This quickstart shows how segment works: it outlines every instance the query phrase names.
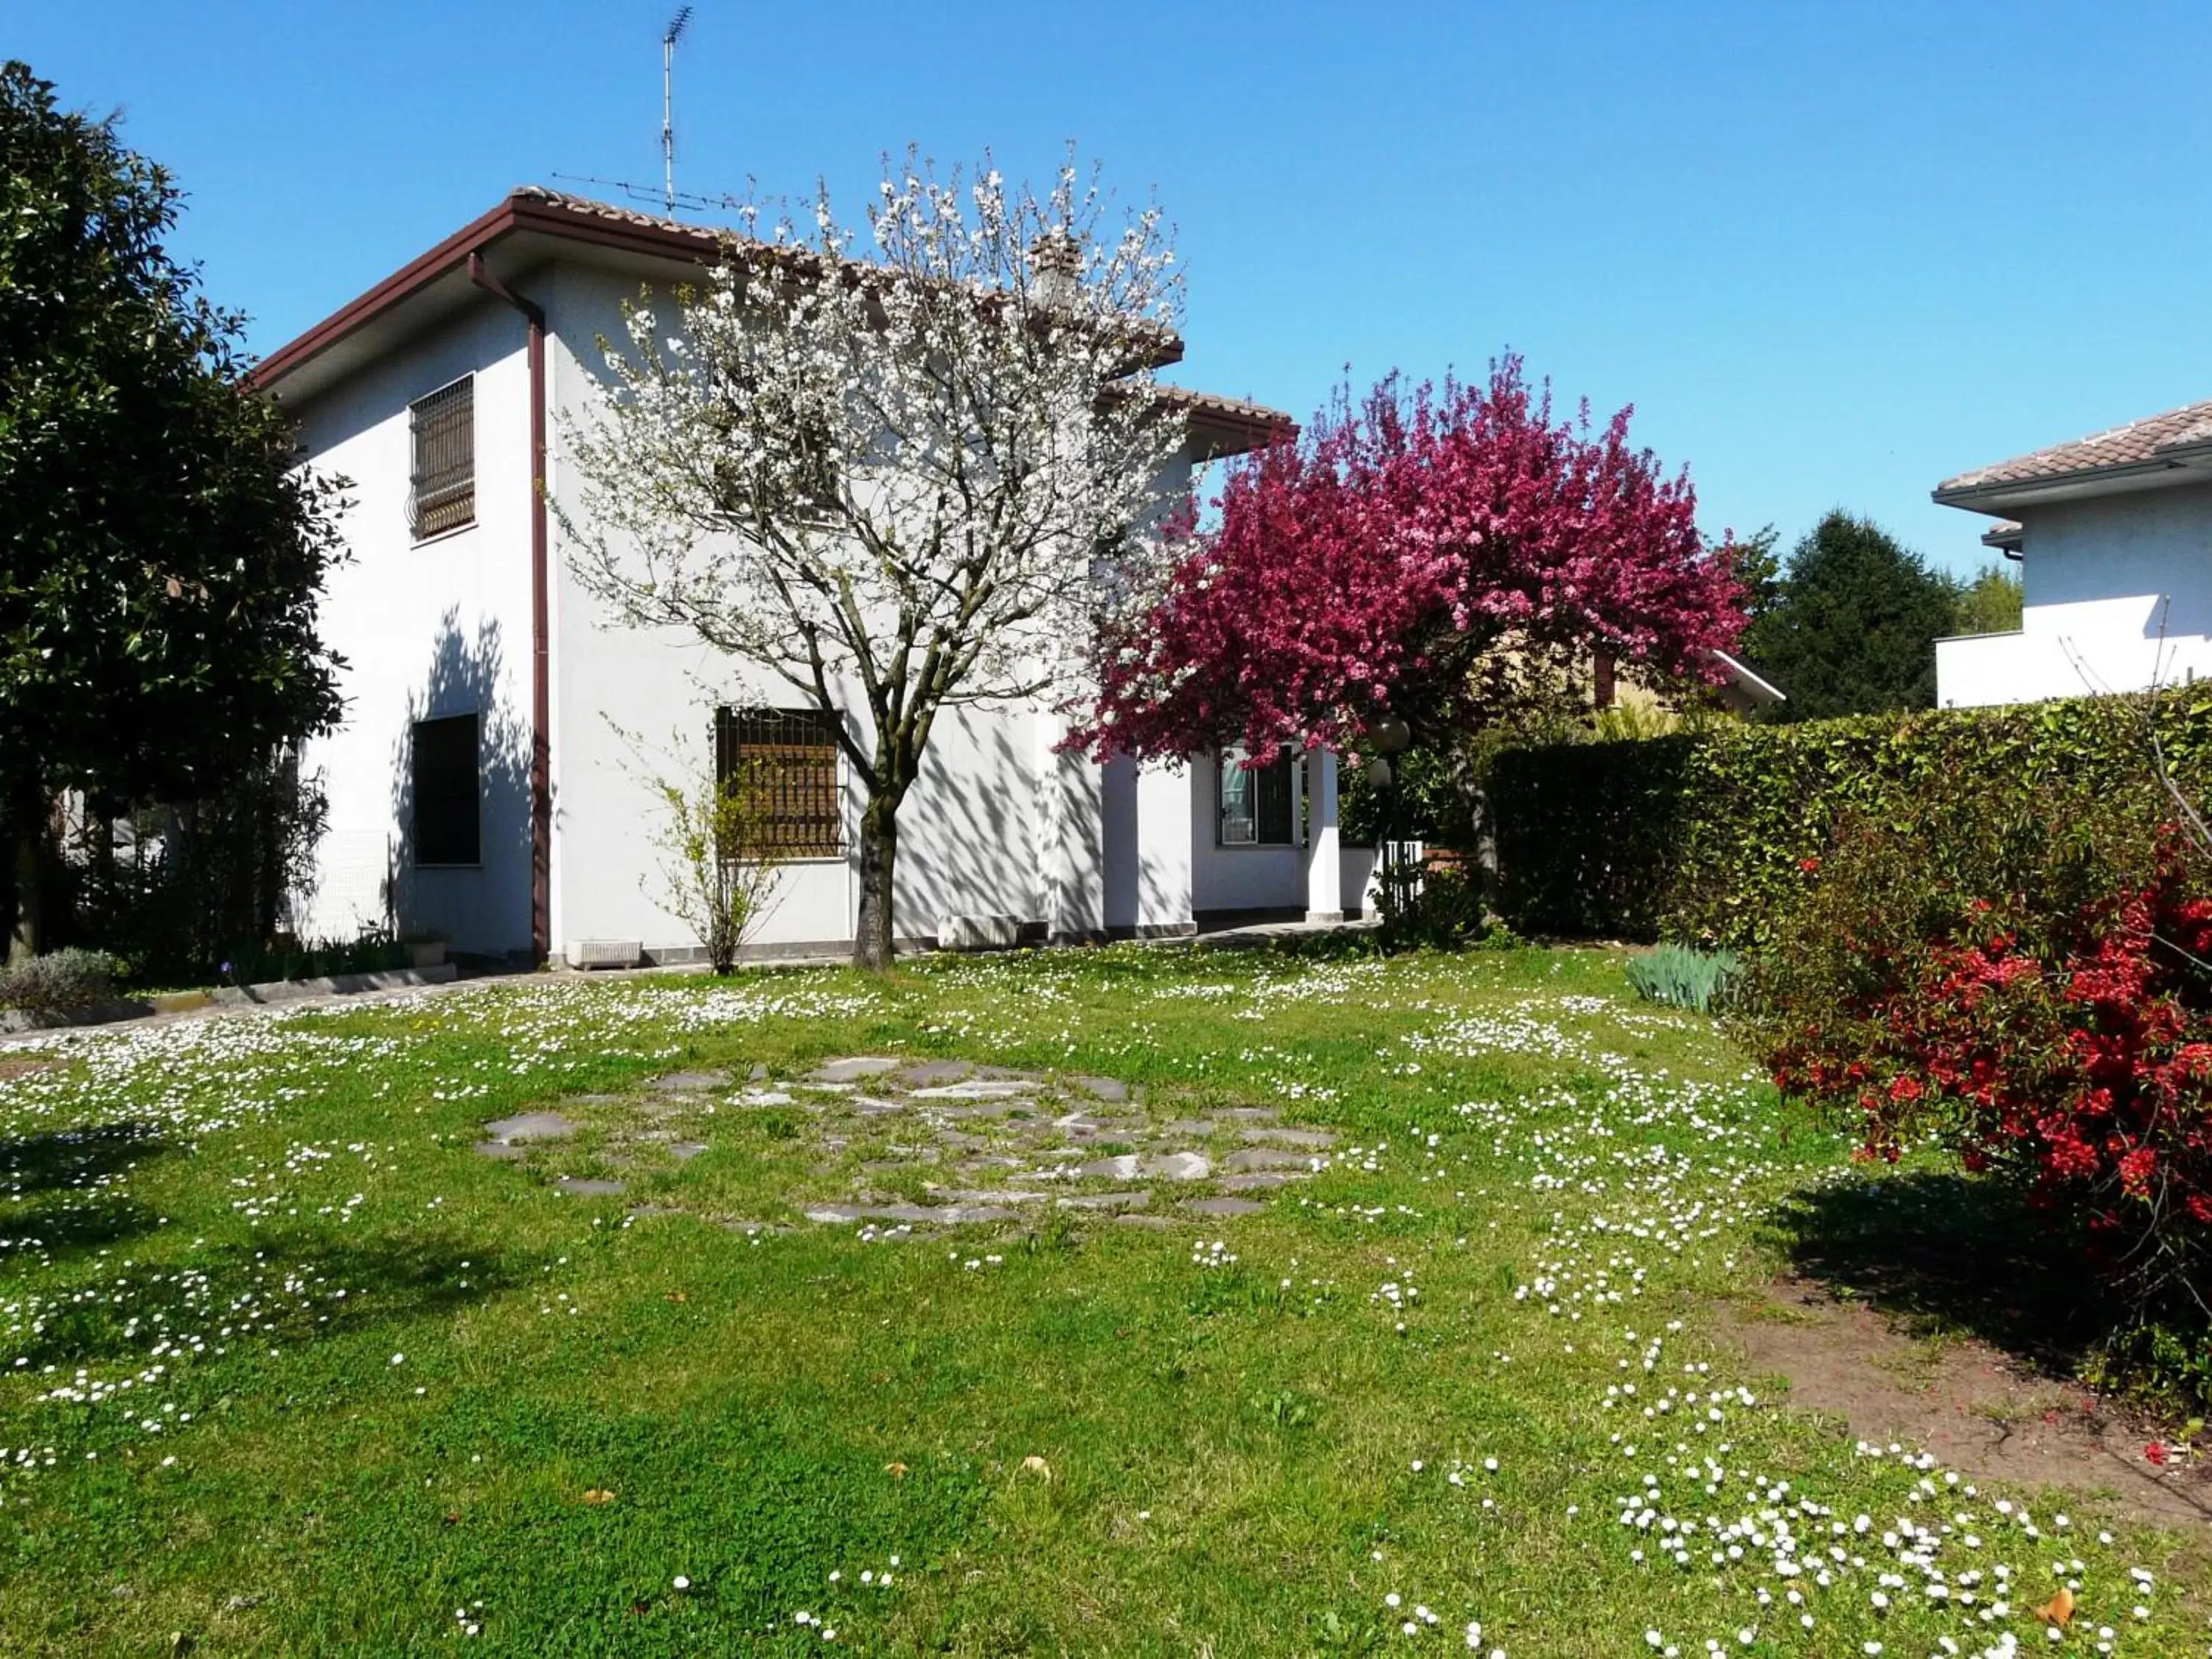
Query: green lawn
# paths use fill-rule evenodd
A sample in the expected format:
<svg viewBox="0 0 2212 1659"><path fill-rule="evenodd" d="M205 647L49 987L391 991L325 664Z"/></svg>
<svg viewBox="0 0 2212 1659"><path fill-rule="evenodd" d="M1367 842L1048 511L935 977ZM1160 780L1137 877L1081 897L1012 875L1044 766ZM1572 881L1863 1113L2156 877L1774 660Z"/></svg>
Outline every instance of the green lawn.
<svg viewBox="0 0 2212 1659"><path fill-rule="evenodd" d="M1613 953L1529 951L1410 959L1124 948L916 965L883 984L838 971L478 988L345 1012L264 1014L62 1038L0 1054L0 1199L2 1650L10 1653L334 1653L477 1648L525 1654L866 1653L1266 1655L1503 1649L1510 1656L1923 1653L2043 1652L2203 1652L2197 1542L1922 1468L1790 1411L1711 1334L1717 1304L1757 1290L1776 1203L1854 1174L1837 1139L1796 1123L1706 1021L1634 1001ZM854 1096L793 1086L828 1058L945 1058L1128 1082L1152 1128L1098 1155L1139 1155L1165 1120L1271 1106L1284 1126L1337 1132L1322 1172L1266 1195L1264 1212L1151 1228L1048 1202L945 1235L805 1222L810 1203L933 1196L901 1123L854 1116ZM576 1135L503 1161L472 1152L485 1121L536 1107L568 1115ZM1049 1160L1048 1122L979 1121L977 1155ZM2062 1644L2034 1616L2063 1577L2081 1605ZM677 1069L727 1072L728 1085L673 1094L649 1081ZM562 1176L624 1179L621 1197L561 1193ZM1178 1214L1174 1182L1151 1181L1153 1214Z"/></svg>

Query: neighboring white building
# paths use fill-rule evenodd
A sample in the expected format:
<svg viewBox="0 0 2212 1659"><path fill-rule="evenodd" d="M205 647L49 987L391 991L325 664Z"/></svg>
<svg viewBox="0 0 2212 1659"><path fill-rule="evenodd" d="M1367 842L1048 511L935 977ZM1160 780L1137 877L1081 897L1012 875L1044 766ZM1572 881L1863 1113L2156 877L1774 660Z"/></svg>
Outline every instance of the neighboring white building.
<svg viewBox="0 0 2212 1659"><path fill-rule="evenodd" d="M675 729L696 737L703 766L717 744L739 744L778 773L780 835L800 850L754 944L769 949L847 946L856 927L859 793L817 715L717 714L797 701L684 635L609 627L605 610L574 581L537 487L573 514L580 492L561 452L562 415L585 410L625 298L691 278L720 247L718 231L527 186L267 358L255 376L298 420L309 463L352 481L344 530L352 557L333 574L320 618L326 640L346 659L344 726L309 749L307 764L325 773L331 813L304 930L337 937L386 921L404 934L443 933L460 954L559 962L577 940L636 940L660 961L690 957L696 944L656 901L652 803L622 731L663 740ZM1338 848L1333 757L1246 773L1208 759L1166 771L1057 753L1065 729L1045 708L945 711L902 816L896 927L902 940L932 940L955 917L1013 917L1024 938L1067 940L1180 933L1214 915L1334 916L1360 906L1369 857ZM1172 484L1187 489L1193 465L1252 449L1293 424L1279 412L1231 399L1176 392L1191 427Z"/></svg>
<svg viewBox="0 0 2212 1659"><path fill-rule="evenodd" d="M2212 403L2202 403L1959 476L1937 488L1935 501L2003 519L1983 540L2022 563L2023 625L2018 632L1942 640L1937 643L1938 703L1944 707L2011 703L2093 693L2140 690L2212 674Z"/></svg>

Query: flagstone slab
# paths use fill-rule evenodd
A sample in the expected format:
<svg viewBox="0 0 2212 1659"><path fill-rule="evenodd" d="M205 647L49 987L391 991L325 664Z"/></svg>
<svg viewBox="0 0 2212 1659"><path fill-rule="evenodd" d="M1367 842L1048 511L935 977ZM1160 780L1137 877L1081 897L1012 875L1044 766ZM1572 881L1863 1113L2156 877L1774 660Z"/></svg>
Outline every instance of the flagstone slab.
<svg viewBox="0 0 2212 1659"><path fill-rule="evenodd" d="M682 1093L703 1091L726 1086L730 1081L729 1074L720 1071L678 1071L651 1079L648 1086L667 1092Z"/></svg>
<svg viewBox="0 0 2212 1659"><path fill-rule="evenodd" d="M475 1144L473 1150L479 1155L498 1160L517 1160L527 1156L527 1148L501 1140L490 1140Z"/></svg>
<svg viewBox="0 0 2212 1659"><path fill-rule="evenodd" d="M804 1212L809 1219L825 1224L884 1220L916 1224L958 1225L1012 1219L1015 1212L1000 1206L951 1204L933 1206L905 1203L885 1206L866 1206L835 1204L811 1206Z"/></svg>
<svg viewBox="0 0 2212 1659"><path fill-rule="evenodd" d="M1132 1097L1129 1085L1119 1080L1109 1078L1087 1076L1073 1079L1074 1085L1095 1096L1101 1100L1114 1103L1125 1102Z"/></svg>
<svg viewBox="0 0 2212 1659"><path fill-rule="evenodd" d="M811 1080L819 1083L851 1083L897 1071L906 1063L897 1057L856 1056L827 1061L810 1074Z"/></svg>
<svg viewBox="0 0 2212 1659"><path fill-rule="evenodd" d="M494 1139L512 1145L531 1141L565 1139L574 1134L579 1126L554 1111L531 1111L485 1124L485 1133Z"/></svg>
<svg viewBox="0 0 2212 1659"><path fill-rule="evenodd" d="M1075 1172L1079 1176L1094 1179L1129 1180L1139 1174L1140 1160L1136 1154L1125 1154L1092 1161L1080 1165Z"/></svg>
<svg viewBox="0 0 2212 1659"><path fill-rule="evenodd" d="M1139 1167L1143 1174L1158 1178L1190 1182L1205 1180L1212 1173L1212 1161L1202 1154L1188 1151L1151 1155L1143 1158Z"/></svg>
<svg viewBox="0 0 2212 1659"><path fill-rule="evenodd" d="M570 1195L583 1196L609 1196L620 1194L626 1190L626 1183L619 1180L563 1176L554 1182L557 1189Z"/></svg>
<svg viewBox="0 0 2212 1659"><path fill-rule="evenodd" d="M1127 1191L1062 1195L1055 1200L1060 1208L1095 1211L1121 1211L1139 1209L1149 1206L1152 1195L1149 1188Z"/></svg>
<svg viewBox="0 0 2212 1659"><path fill-rule="evenodd" d="M1340 1137L1334 1131L1298 1128L1279 1126L1261 1126L1244 1128L1240 1133L1242 1139L1251 1142L1323 1150L1334 1147Z"/></svg>
<svg viewBox="0 0 2212 1659"><path fill-rule="evenodd" d="M1267 1147L1249 1147L1233 1152L1223 1160L1223 1168L1233 1171L1298 1169L1310 1170L1311 1155Z"/></svg>
<svg viewBox="0 0 2212 1659"><path fill-rule="evenodd" d="M1216 1217L1233 1217L1262 1212L1266 1206L1261 1203L1235 1196L1216 1196L1187 1200L1182 1207L1193 1212Z"/></svg>
<svg viewBox="0 0 2212 1659"><path fill-rule="evenodd" d="M1225 1190L1233 1193L1272 1190L1310 1178L1310 1171L1270 1170L1239 1173L1224 1176L1218 1184Z"/></svg>
<svg viewBox="0 0 2212 1659"><path fill-rule="evenodd" d="M687 1161L708 1151L708 1147L706 1144L695 1142L676 1142L670 1145L667 1149L672 1156L680 1160Z"/></svg>
<svg viewBox="0 0 2212 1659"><path fill-rule="evenodd" d="M951 1060L938 1060L919 1062L908 1066L900 1073L898 1081L910 1089L926 1088L963 1081L974 1076L977 1068L970 1062Z"/></svg>
<svg viewBox="0 0 2212 1659"><path fill-rule="evenodd" d="M1019 1078L993 1079L978 1077L954 1083L924 1087L911 1091L912 1097L918 1100L988 1101L1012 1099L1036 1094L1040 1085L1036 1079Z"/></svg>

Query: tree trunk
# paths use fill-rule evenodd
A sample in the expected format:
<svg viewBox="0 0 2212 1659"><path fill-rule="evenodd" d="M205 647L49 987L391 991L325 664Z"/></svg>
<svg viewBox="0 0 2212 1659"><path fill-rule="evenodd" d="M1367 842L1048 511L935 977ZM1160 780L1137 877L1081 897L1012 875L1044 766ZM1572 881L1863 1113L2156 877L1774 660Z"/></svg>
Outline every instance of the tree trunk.
<svg viewBox="0 0 2212 1659"><path fill-rule="evenodd" d="M898 797L886 794L872 794L864 810L860 827L860 902L853 961L856 967L872 972L887 972L893 960L894 878L897 842L896 816Z"/></svg>
<svg viewBox="0 0 2212 1659"><path fill-rule="evenodd" d="M12 962L40 953L46 946L45 886L46 879L45 840L46 830L42 801L35 795L16 797L6 815L5 832L12 863L12 903L6 957Z"/></svg>

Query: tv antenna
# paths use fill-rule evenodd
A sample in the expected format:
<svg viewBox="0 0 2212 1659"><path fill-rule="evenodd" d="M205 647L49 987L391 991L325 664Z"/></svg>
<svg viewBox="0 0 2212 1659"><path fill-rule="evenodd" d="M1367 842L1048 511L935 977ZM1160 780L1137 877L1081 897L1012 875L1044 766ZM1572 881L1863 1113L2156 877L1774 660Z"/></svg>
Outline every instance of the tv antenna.
<svg viewBox="0 0 2212 1659"><path fill-rule="evenodd" d="M664 120L661 137L664 157L664 203L665 210L672 216L678 202L673 179L674 137L672 120L672 67L676 46L693 16L694 6L686 3L678 9L668 24L662 40L664 64Z"/></svg>

